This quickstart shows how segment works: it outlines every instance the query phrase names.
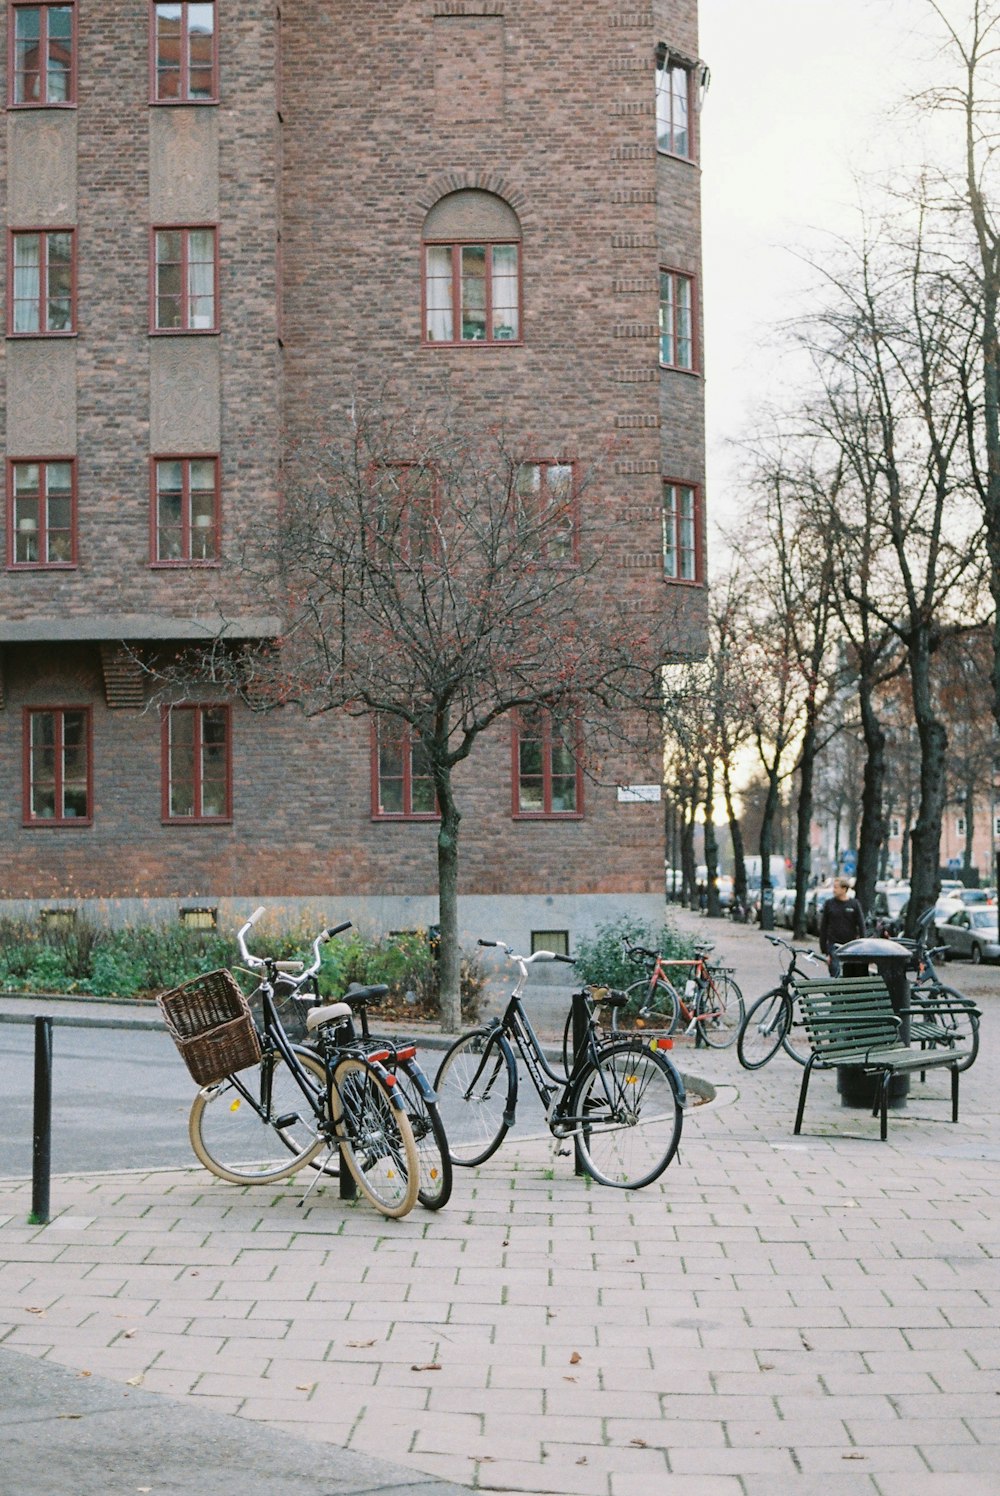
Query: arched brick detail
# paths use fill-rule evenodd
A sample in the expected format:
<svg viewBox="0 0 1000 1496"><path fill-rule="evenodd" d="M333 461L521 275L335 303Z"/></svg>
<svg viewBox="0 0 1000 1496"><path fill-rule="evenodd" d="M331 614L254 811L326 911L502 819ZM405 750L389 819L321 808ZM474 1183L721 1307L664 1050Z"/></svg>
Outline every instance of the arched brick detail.
<svg viewBox="0 0 1000 1496"><path fill-rule="evenodd" d="M526 195L499 172L483 170L468 170L444 173L434 178L418 191L414 200L414 215L418 232L428 212L441 198L455 192L467 190L478 190L490 193L504 200L515 212L525 228L533 221Z"/></svg>

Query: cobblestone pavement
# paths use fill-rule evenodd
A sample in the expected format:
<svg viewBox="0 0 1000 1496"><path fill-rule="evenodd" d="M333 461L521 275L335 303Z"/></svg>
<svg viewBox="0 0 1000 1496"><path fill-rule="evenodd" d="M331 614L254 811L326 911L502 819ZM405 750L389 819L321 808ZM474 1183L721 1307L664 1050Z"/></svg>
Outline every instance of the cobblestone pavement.
<svg viewBox="0 0 1000 1496"><path fill-rule="evenodd" d="M242 1190L192 1169L54 1179L52 1223L29 1226L30 1183L0 1180L0 1343L6 1349L161 1394L482 1491L607 1496L769 1496L778 1490L839 1496L976 1496L1000 1492L1000 1074L995 970L977 992L985 1010L981 1059L962 1079L960 1124L951 1126L947 1076L933 1070L890 1121L886 1144L869 1114L839 1107L832 1075L814 1079L802 1137L791 1135L800 1070L782 1055L757 1075L740 1071L734 1052L677 1051L681 1068L716 1085L716 1101L687 1112L681 1158L649 1189L625 1194L574 1178L571 1159L554 1155L548 1134L511 1141L481 1169L459 1171L450 1207L391 1222L325 1188L302 1203L303 1183ZM777 963L757 932L718 926L712 932L752 998L773 980Z"/></svg>

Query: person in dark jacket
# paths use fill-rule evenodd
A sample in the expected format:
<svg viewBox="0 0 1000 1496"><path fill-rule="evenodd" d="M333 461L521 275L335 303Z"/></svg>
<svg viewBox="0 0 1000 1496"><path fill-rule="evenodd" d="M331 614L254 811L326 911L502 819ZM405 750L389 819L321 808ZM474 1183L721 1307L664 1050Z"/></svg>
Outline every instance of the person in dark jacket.
<svg viewBox="0 0 1000 1496"><path fill-rule="evenodd" d="M819 934L821 951L828 957L832 975L840 975L840 966L836 954L838 947L866 934L866 924L863 910L855 897L854 898L847 878L839 877L833 881L833 896L826 901L822 911Z"/></svg>

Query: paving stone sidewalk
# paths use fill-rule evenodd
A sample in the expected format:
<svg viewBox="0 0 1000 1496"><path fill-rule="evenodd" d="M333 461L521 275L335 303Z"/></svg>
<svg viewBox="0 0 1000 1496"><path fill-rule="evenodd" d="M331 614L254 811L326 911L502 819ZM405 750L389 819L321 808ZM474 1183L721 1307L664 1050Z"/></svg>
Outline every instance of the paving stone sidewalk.
<svg viewBox="0 0 1000 1496"><path fill-rule="evenodd" d="M839 1107L832 1075L814 1079L803 1137L791 1135L800 1070L783 1056L754 1076L740 1070L734 1053L678 1052L681 1067L714 1082L718 1099L687 1113L681 1158L649 1189L625 1194L579 1181L546 1134L509 1143L481 1169L460 1171L449 1208L390 1223L326 1187L302 1202L304 1183L241 1190L194 1169L54 1179L52 1223L29 1226L30 1182L0 1181L0 1351L29 1356L137 1395L162 1394L162 1407L224 1415L218 1427L290 1438L285 1449L327 1451L332 1490L448 1490L437 1481L491 1492L613 1496L773 1496L774 1491L844 1496L979 1496L1000 1491L1000 1061L993 1032L1000 1003L986 997L981 1059L962 1079L960 1124L951 1126L947 1077L931 1071L879 1143L877 1120ZM712 929L752 997L774 977L776 962L755 931ZM340 1450L390 1463L396 1484L368 1485L333 1484ZM198 1489L194 1466L190 1488L131 1476L107 1492ZM37 1484L9 1491L64 1496L38 1465Z"/></svg>

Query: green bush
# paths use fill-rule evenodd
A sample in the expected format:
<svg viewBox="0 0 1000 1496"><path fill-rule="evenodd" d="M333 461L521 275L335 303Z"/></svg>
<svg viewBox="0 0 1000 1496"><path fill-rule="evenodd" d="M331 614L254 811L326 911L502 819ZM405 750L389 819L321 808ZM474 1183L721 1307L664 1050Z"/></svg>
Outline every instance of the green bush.
<svg viewBox="0 0 1000 1496"><path fill-rule="evenodd" d="M640 980L648 973L648 963L629 960L624 952L623 935L633 942L672 958L687 958L693 954L693 942L666 924L657 933L645 922L624 915L617 920L597 925L594 938L579 941L575 954L576 974L583 983L592 983L623 989Z"/></svg>
<svg viewBox="0 0 1000 1496"><path fill-rule="evenodd" d="M0 989L84 994L96 997L151 997L204 972L237 964L238 956L232 936L178 925L128 926L114 930L79 919L54 924L0 918ZM436 1017L439 1005L438 967L427 931L413 931L394 936L372 937L353 931L326 944L318 983L323 996L340 997L350 983L389 985L391 1001L412 1008L413 1016ZM299 926L284 930L254 931L253 954L280 958L307 957L316 931ZM474 1021L484 984L477 954L462 957L462 1016Z"/></svg>

